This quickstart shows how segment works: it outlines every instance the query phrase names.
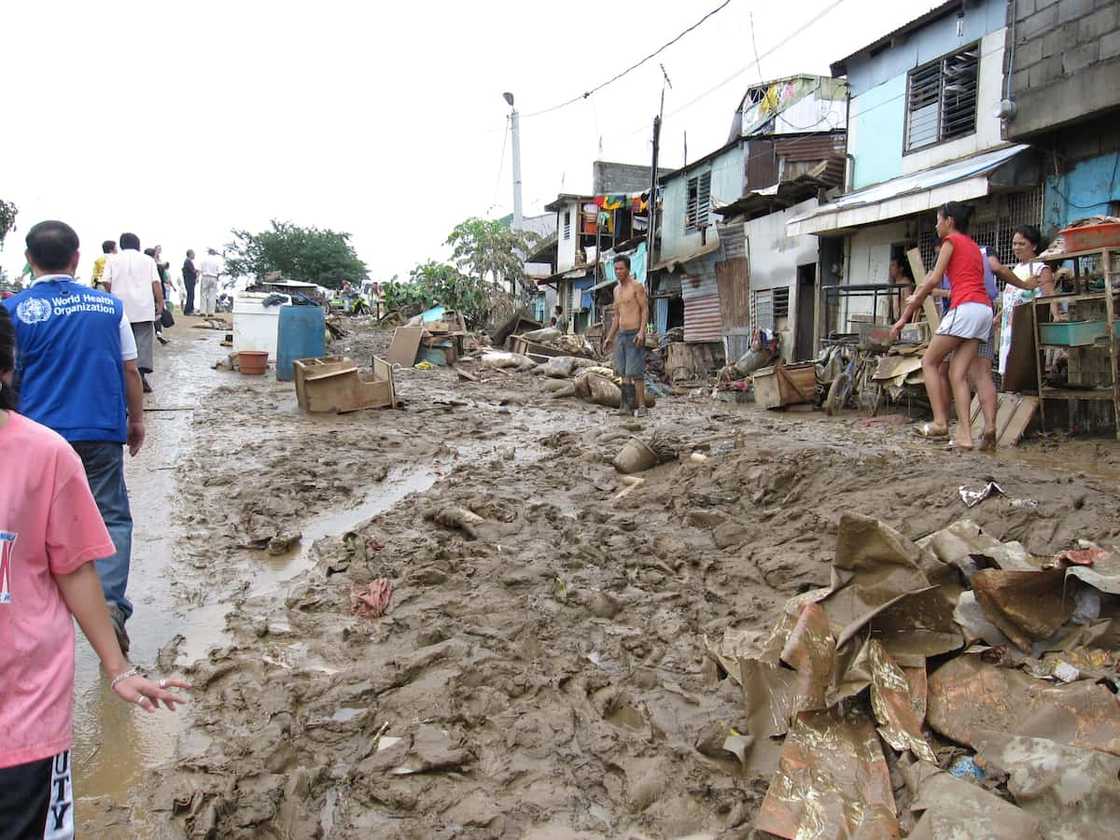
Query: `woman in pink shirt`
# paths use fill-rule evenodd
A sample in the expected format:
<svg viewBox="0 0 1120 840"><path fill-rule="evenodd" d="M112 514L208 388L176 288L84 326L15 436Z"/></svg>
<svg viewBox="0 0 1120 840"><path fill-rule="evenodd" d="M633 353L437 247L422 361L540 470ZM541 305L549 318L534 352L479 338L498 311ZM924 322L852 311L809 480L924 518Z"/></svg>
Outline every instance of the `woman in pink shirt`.
<svg viewBox="0 0 1120 840"><path fill-rule="evenodd" d="M113 691L124 700L153 713L161 701L171 710L183 700L166 688L190 688L180 680L149 681L127 662L119 647L93 561L113 554L114 548L90 490L79 457L60 435L17 414L11 386L15 361L14 330L6 308L0 307L0 552L0 840L73 838L74 822L70 756L74 678L74 618L78 622L102 664Z"/></svg>
<svg viewBox="0 0 1120 840"><path fill-rule="evenodd" d="M971 208L958 202L948 202L937 210L936 230L942 242L935 266L908 301L900 319L892 326L891 335L895 340L926 297L936 289L945 275L949 279L950 305L922 358L923 379L933 413L933 421L920 427L917 432L924 438L945 439L949 437L950 390L956 408L958 420L955 447L966 450L973 450L970 415L971 401L970 381L978 395L984 419L984 428L980 449L994 449L996 442L997 395L992 377L990 350L993 317L992 300L985 283L985 259L979 247L967 234ZM949 359L948 384L941 376L942 361Z"/></svg>

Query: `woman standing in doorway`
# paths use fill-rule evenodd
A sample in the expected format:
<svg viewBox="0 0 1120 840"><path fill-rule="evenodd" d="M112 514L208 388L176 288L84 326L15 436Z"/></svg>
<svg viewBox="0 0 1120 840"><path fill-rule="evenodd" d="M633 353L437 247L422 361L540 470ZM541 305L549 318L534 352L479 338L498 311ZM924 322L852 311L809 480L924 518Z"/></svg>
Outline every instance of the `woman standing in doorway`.
<svg viewBox="0 0 1120 840"><path fill-rule="evenodd" d="M1012 251L1018 263L1010 271L993 260L993 269L998 277L1006 282L1001 298L998 370L1001 376L1005 375L1011 346L1014 314L1015 309L1037 297L1040 289L1043 296L1056 294L1053 274L1050 267L1035 259L1041 248L1041 234L1037 227L1023 224L1015 229L1012 240Z"/></svg>
<svg viewBox="0 0 1120 840"><path fill-rule="evenodd" d="M974 364L982 345L990 340L993 320L991 300L985 284L984 259L979 247L967 234L971 208L958 202L949 202L938 209L936 229L942 243L935 266L908 300L901 317L890 330L895 340L905 325L947 274L950 287L949 308L922 359L923 376L933 413L933 421L918 428L917 433L928 440L949 438L950 390L959 420L954 444L957 449L969 450L974 447L970 426L971 384L978 394L984 418L984 429L980 449L991 449L995 447L997 398L989 364ZM939 373L941 363L950 356L948 390Z"/></svg>

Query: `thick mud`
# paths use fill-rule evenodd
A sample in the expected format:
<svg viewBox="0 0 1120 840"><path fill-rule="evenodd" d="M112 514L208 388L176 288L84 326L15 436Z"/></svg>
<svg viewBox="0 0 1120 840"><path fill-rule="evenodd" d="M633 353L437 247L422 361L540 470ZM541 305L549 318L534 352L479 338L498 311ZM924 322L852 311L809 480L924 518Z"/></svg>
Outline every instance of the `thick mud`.
<svg viewBox="0 0 1120 840"><path fill-rule="evenodd" d="M206 618L208 628L165 653L197 686L172 757L132 786L132 799L85 803L81 818L106 836L144 815L145 836L176 838L591 838L747 837L777 754L758 744L746 768L719 748L731 727L744 728L739 688L704 665L703 640L731 628L769 628L789 595L827 584L837 518L848 510L871 515L916 538L968 515L998 539L1019 539L1034 553L1054 552L1081 538L1117 544L1120 448L1107 441L1077 441L991 456L930 450L892 419L767 413L697 395L665 398L640 426L574 400L553 400L533 374L504 374L484 383L460 383L452 372L403 370L396 381L406 407L330 418L301 415L290 384L214 371L190 423L177 471L172 602L144 608ZM630 434L656 433L677 442L681 459L643 474L643 484L630 491L609 463ZM382 577L394 585L390 611L376 620L354 614L352 594ZM966 513L957 488L990 478L1006 491ZM383 347L386 337L366 335L362 351Z"/></svg>

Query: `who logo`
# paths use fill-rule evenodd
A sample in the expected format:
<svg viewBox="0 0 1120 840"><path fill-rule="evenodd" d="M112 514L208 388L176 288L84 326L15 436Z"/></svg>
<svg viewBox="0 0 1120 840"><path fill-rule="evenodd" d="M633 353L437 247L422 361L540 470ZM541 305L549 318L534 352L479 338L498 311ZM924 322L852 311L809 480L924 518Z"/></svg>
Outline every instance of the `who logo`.
<svg viewBox="0 0 1120 840"><path fill-rule="evenodd" d="M12 600L11 588L12 568L12 561L17 534L4 531L0 531L0 605L10 604Z"/></svg>

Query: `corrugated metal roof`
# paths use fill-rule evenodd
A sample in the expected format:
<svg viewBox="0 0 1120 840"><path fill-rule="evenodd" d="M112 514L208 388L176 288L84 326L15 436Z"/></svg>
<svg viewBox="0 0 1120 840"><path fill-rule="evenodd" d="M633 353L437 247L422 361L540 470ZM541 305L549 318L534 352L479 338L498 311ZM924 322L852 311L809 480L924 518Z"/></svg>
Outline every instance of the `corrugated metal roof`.
<svg viewBox="0 0 1120 840"><path fill-rule="evenodd" d="M987 175L1030 147L1020 144L985 152L960 160L899 177L843 195L809 213L790 220L787 224L788 236L857 227L932 209L942 202L950 200L963 201L988 194ZM975 179L980 182L974 185L969 179Z"/></svg>
<svg viewBox="0 0 1120 840"><path fill-rule="evenodd" d="M838 132L823 134L794 136L774 139L774 149L776 156L791 161L813 161L826 159L838 155L843 156L846 148L846 132Z"/></svg>
<svg viewBox="0 0 1120 840"><path fill-rule="evenodd" d="M689 343L708 342L717 342L722 341L720 301L716 277L712 276L683 279L681 288L684 311L684 340Z"/></svg>
<svg viewBox="0 0 1120 840"><path fill-rule="evenodd" d="M652 267L651 271L656 271L668 268L668 270L697 258L713 252L720 248L720 242L717 237L713 237L709 241L690 252L683 255L670 257L663 259Z"/></svg>

